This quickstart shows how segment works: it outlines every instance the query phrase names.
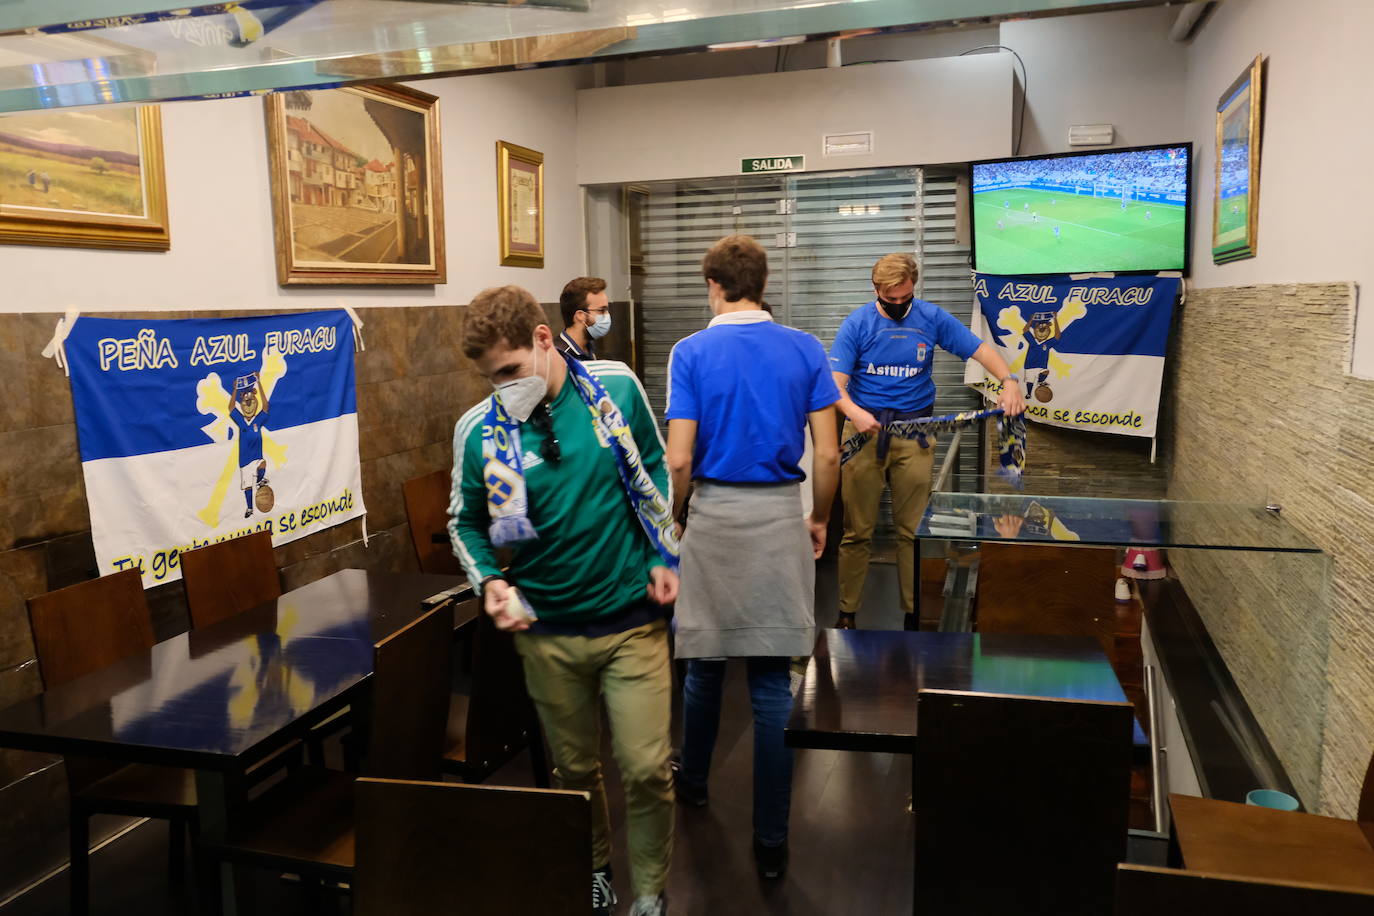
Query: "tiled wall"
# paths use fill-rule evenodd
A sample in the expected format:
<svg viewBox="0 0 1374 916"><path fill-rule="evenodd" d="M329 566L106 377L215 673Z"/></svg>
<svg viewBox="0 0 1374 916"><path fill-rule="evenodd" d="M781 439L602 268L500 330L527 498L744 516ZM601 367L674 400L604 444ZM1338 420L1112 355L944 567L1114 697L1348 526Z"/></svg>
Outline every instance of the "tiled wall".
<svg viewBox="0 0 1374 916"><path fill-rule="evenodd" d="M1170 400L1170 498L1281 504L1283 516L1331 555L1331 582L1325 602L1314 593L1313 572L1298 561L1259 555L1172 552L1171 559L1257 718L1312 808L1337 816L1353 817L1364 773L1374 749L1374 485L1374 382L1347 374L1354 310L1354 286L1341 283L1220 288L1191 291L1174 335ZM1320 756L1320 774L1308 772Z"/></svg>

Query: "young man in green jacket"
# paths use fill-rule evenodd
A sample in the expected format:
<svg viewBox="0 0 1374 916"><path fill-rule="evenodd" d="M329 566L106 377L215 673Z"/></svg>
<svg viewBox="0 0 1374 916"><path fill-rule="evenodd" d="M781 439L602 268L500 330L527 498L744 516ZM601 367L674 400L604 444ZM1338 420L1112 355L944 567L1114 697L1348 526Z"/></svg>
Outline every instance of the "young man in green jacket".
<svg viewBox="0 0 1374 916"><path fill-rule="evenodd" d="M675 600L677 547L663 445L642 385L625 364L611 361L579 362L560 353L541 307L527 290L509 286L482 291L466 309L463 348L496 392L468 411L456 424L449 529L453 546L498 628L514 631L528 686L552 753L557 785L593 795L593 912L610 915L616 901L609 874L610 830L599 757L600 699L604 696L614 751L626 791L629 855L635 899L632 916L661 916L667 912L664 891L671 856L674 798L669 764L671 683L665 606ZM512 549L510 566L504 573L496 560L495 547Z"/></svg>

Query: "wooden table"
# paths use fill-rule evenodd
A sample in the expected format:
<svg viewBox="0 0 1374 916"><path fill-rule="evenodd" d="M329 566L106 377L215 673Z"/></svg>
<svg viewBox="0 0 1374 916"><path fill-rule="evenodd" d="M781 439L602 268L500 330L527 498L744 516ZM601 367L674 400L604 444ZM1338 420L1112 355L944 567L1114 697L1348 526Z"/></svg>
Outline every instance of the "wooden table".
<svg viewBox="0 0 1374 916"><path fill-rule="evenodd" d="M1187 870L1360 889L1374 892L1374 847L1360 822L1171 793L1169 800L1173 814L1174 831L1184 866Z"/></svg>
<svg viewBox="0 0 1374 916"><path fill-rule="evenodd" d="M348 704L371 674L374 643L414 621L422 612L422 599L462 584L461 577L381 572L342 570L214 626L173 637L116 664L0 711L0 747L183 767L196 769L201 836L213 840L226 836L245 771ZM226 912L234 912L232 872L224 880ZM464 615L476 619L470 607Z"/></svg>
<svg viewBox="0 0 1374 916"><path fill-rule="evenodd" d="M909 754L915 752L917 690L930 688L1054 698L1126 702L1126 698L1110 664L1096 640L1089 637L822 629L784 735L789 746ZM1136 725L1136 742L1143 743L1145 738Z"/></svg>

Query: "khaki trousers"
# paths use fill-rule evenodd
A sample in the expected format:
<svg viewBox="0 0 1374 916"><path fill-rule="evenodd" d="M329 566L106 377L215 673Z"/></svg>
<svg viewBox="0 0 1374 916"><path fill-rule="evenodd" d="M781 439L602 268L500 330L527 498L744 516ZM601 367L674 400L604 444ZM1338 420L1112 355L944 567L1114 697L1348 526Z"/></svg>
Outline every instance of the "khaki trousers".
<svg viewBox="0 0 1374 916"><path fill-rule="evenodd" d="M525 633L516 634L516 645L523 662L528 692L534 701L552 756L556 786L592 794L593 866L598 868L610 862L610 827L600 759L600 702L603 695L610 725L613 752L622 777L626 797L628 850L635 896L661 894L666 884L672 850L674 797L670 763L671 674L665 620L599 638Z"/></svg>
<svg viewBox="0 0 1374 916"><path fill-rule="evenodd" d="M839 550L840 612L856 613L861 606L870 560L872 535L878 520L881 496L885 483L891 490L892 516L898 539L897 552L901 605L905 614L913 613L917 561L914 544L915 532L929 500L934 452L933 436L929 448L921 448L918 440L892 437L885 460L878 461L876 436L842 467L841 489L844 506L844 531ZM841 442L855 434L852 423L845 421Z"/></svg>

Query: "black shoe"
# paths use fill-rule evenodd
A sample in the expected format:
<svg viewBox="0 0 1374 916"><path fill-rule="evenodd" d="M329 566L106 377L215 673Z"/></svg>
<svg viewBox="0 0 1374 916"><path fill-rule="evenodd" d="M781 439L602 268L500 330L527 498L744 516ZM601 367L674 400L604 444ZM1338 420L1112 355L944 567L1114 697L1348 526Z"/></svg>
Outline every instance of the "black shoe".
<svg viewBox="0 0 1374 916"><path fill-rule="evenodd" d="M856 629L856 618L854 613L850 613L840 612L834 627L835 629L850 630Z"/></svg>
<svg viewBox="0 0 1374 916"><path fill-rule="evenodd" d="M765 846L756 837L753 842L753 849L759 876L766 879L777 879L783 877L786 871L788 860L788 848L786 842L779 846Z"/></svg>
<svg viewBox="0 0 1374 916"><path fill-rule="evenodd" d="M593 871L592 880L592 911L595 916L611 916L618 901L611 882L611 867L607 865Z"/></svg>
<svg viewBox="0 0 1374 916"><path fill-rule="evenodd" d="M707 790L703 788L696 788L689 785L684 778L681 758L676 756L670 759L670 766L672 771L676 798L678 802L691 807L702 808L707 806L709 800Z"/></svg>
<svg viewBox="0 0 1374 916"><path fill-rule="evenodd" d="M906 613L904 616L904 630L909 631L920 631L920 621L918 615L914 613Z"/></svg>

